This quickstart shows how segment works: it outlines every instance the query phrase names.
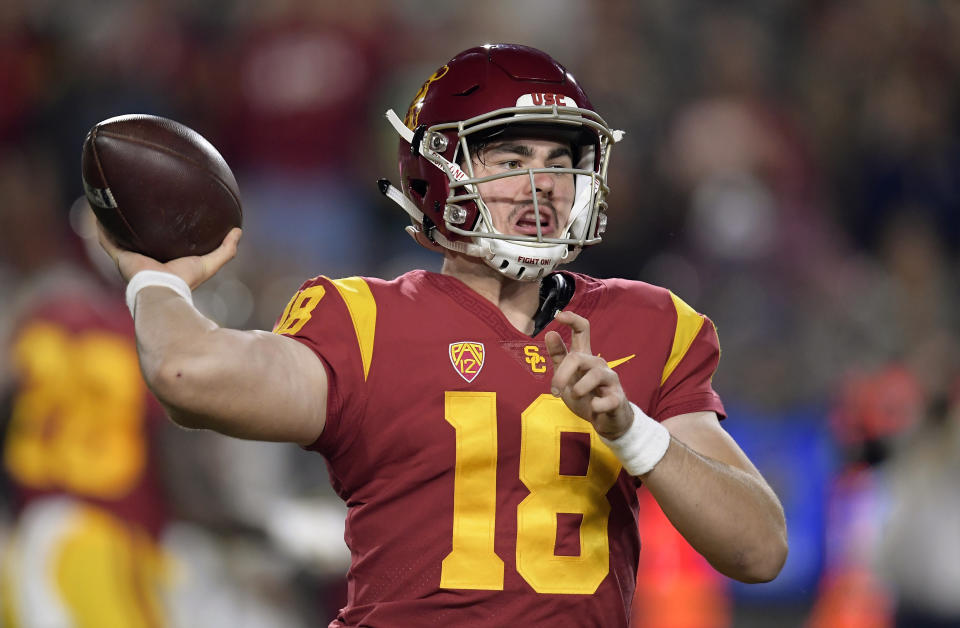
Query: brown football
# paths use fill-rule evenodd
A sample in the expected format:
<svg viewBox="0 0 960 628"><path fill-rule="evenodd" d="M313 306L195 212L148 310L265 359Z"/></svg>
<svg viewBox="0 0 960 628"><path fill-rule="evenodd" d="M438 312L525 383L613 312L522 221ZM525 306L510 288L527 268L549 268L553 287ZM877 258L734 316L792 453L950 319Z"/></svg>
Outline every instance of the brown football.
<svg viewBox="0 0 960 628"><path fill-rule="evenodd" d="M81 162L83 185L86 196L99 221L119 246L164 262L181 257L208 253L217 247L231 228L241 226L242 212L239 190L234 176L227 163L213 145L198 133L176 121L152 115L132 114L107 119L95 125L84 140Z"/></svg>

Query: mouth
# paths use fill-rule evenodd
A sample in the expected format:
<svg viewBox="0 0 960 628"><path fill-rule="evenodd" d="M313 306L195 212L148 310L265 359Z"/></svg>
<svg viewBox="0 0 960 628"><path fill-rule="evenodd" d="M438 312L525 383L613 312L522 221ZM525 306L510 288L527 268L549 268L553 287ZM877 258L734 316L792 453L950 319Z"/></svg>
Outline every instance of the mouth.
<svg viewBox="0 0 960 628"><path fill-rule="evenodd" d="M531 208L519 212L519 214L513 223L513 228L518 234L527 235L537 235L537 228L538 214ZM553 209L547 206L541 204L539 210L539 215L540 231L543 236L551 236L556 227L555 213Z"/></svg>

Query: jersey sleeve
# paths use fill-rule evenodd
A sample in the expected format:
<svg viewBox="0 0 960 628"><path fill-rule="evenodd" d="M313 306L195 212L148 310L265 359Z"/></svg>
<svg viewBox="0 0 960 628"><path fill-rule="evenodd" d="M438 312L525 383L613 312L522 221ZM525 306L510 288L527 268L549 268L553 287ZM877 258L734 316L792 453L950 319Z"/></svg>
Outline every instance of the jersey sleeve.
<svg viewBox="0 0 960 628"><path fill-rule="evenodd" d="M335 448L343 446L346 434L343 426L362 419L366 402L365 385L369 370L376 319L376 304L366 280L358 277L334 280L321 276L304 283L291 299L273 329L274 333L291 337L309 347L323 363L328 377L328 397L325 427L317 441L307 447L329 456Z"/></svg>
<svg viewBox="0 0 960 628"><path fill-rule="evenodd" d="M718 365L720 354L719 340L713 322L707 317L698 313L678 297L670 292L676 314L676 322L669 355L663 368L660 385L652 416L661 421L670 417L692 412L714 411L723 419L725 412L721 399L712 386L712 378Z"/></svg>

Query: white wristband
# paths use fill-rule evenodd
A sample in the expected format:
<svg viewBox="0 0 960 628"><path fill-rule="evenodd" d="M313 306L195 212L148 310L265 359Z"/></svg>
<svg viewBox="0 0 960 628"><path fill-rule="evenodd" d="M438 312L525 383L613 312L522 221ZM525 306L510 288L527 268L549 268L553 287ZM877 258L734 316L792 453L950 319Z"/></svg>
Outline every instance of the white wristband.
<svg viewBox="0 0 960 628"><path fill-rule="evenodd" d="M193 302L190 288L184 280L174 274L160 271L144 270L135 274L131 279L126 288L126 302L132 316L134 315L136 296L143 288L154 286L161 286L171 289L183 298L192 306Z"/></svg>
<svg viewBox="0 0 960 628"><path fill-rule="evenodd" d="M626 432L613 441L600 436L601 441L605 444L616 454L624 468L631 476L640 476L649 472L664 456L670 443L670 433L664 426L644 413L638 406L630 402L634 415L633 422Z"/></svg>

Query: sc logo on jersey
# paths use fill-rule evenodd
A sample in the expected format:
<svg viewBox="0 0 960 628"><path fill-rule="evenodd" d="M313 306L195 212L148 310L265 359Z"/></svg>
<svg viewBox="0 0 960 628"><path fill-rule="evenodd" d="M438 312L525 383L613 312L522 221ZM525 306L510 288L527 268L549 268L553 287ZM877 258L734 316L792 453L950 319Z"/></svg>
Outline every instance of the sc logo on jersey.
<svg viewBox="0 0 960 628"><path fill-rule="evenodd" d="M526 345L524 348L525 362L529 365L532 372L537 373L544 373L546 370L546 358L540 355L538 346L534 345Z"/></svg>

